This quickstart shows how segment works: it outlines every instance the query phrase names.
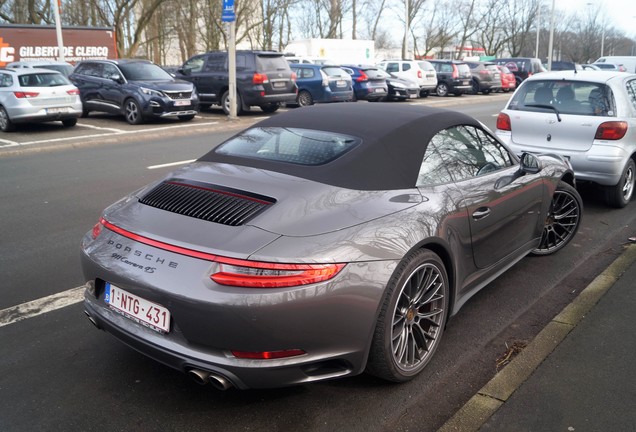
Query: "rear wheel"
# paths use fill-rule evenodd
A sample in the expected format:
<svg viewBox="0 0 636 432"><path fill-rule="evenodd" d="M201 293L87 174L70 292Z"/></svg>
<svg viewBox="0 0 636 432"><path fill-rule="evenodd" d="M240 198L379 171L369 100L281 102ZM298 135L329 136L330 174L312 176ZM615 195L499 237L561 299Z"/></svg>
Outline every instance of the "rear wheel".
<svg viewBox="0 0 636 432"><path fill-rule="evenodd" d="M387 287L387 291L373 337L367 372L384 379L396 382L408 381L417 375L431 359L441 340L449 310L449 290L447 274L443 263L437 255L430 250L422 249L411 253L402 260Z"/></svg>
<svg viewBox="0 0 636 432"><path fill-rule="evenodd" d="M73 119L68 119L62 120L62 124L66 127L72 127L76 125L77 123L77 119L75 118L71 118Z"/></svg>
<svg viewBox="0 0 636 432"><path fill-rule="evenodd" d="M443 83L438 83L437 87L436 88L436 94L441 97L444 97L448 95L449 93L449 89L448 85L442 82Z"/></svg>
<svg viewBox="0 0 636 432"><path fill-rule="evenodd" d="M617 208L624 208L631 200L633 195L635 184L635 178L636 170L634 160L630 159L626 165L621 176L620 180L617 185L606 187L606 198L608 205Z"/></svg>
<svg viewBox="0 0 636 432"><path fill-rule="evenodd" d="M124 113L127 122L132 125L136 125L141 124L143 119L141 109L138 103L134 99L130 98L126 100L124 107L125 107Z"/></svg>
<svg viewBox="0 0 636 432"><path fill-rule="evenodd" d="M560 182L553 196L549 211L545 221L544 228L540 245L530 253L534 255L546 255L554 253L562 249L573 238L577 231L580 224L583 207L581 197L575 188L565 182Z"/></svg>
<svg viewBox="0 0 636 432"><path fill-rule="evenodd" d="M4 132L11 132L15 130L15 126L11 120L10 120L9 116L4 107L0 107L0 129Z"/></svg>
<svg viewBox="0 0 636 432"><path fill-rule="evenodd" d="M275 112L279 109L280 105L277 103L269 103L271 104L261 105L260 107L263 112L267 113L271 113Z"/></svg>
<svg viewBox="0 0 636 432"><path fill-rule="evenodd" d="M224 112L227 115L231 114L230 113L230 104L229 91L226 91L223 95L221 104ZM242 114L243 110L242 109L242 103L240 95L237 90L236 97L236 115L238 115Z"/></svg>

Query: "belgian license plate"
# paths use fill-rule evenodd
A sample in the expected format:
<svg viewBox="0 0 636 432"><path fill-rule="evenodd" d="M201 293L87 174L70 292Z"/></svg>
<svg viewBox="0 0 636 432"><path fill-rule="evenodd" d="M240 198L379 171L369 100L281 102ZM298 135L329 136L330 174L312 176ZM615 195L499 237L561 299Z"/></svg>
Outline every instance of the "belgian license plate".
<svg viewBox="0 0 636 432"><path fill-rule="evenodd" d="M71 110L67 107L60 107L58 108L50 108L46 109L47 114L51 114L66 113L70 111Z"/></svg>
<svg viewBox="0 0 636 432"><path fill-rule="evenodd" d="M375 92L385 92L386 90L382 88L377 88L376 87Z"/></svg>
<svg viewBox="0 0 636 432"><path fill-rule="evenodd" d="M186 106L190 105L190 101L188 100L176 100L174 103L175 106Z"/></svg>
<svg viewBox="0 0 636 432"><path fill-rule="evenodd" d="M273 87L276 88L281 88L285 86L285 82L279 81L281 82L273 82Z"/></svg>
<svg viewBox="0 0 636 432"><path fill-rule="evenodd" d="M409 94L409 98L417 98L418 95L414 93L413 94Z"/></svg>
<svg viewBox="0 0 636 432"><path fill-rule="evenodd" d="M104 301L113 308L128 318L136 322L159 332L169 332L170 322L170 312L164 307L160 305L142 298L126 291L110 283L106 283L105 294Z"/></svg>
<svg viewBox="0 0 636 432"><path fill-rule="evenodd" d="M340 88L341 87L345 87L347 86L347 82L344 80L339 80L336 82L336 86Z"/></svg>
<svg viewBox="0 0 636 432"><path fill-rule="evenodd" d="M469 81L463 81L463 85L469 85Z"/></svg>

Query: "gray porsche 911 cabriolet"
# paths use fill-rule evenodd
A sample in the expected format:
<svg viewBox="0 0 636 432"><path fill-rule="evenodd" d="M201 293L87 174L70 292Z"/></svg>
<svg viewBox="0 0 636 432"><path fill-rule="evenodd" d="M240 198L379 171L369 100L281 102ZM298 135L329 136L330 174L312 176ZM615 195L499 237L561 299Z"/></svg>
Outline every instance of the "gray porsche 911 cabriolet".
<svg viewBox="0 0 636 432"><path fill-rule="evenodd" d="M476 292L528 254L543 255L559 251L573 238L581 221L582 205L569 163L558 156L523 154L519 160L481 123L461 113L418 106L378 104L321 105L276 114L229 139L197 160L109 206L81 244L82 267L86 278L85 312L93 323L145 355L220 389L276 387L360 374L364 371L393 382L407 381L419 373L431 359L442 338L446 322Z"/></svg>

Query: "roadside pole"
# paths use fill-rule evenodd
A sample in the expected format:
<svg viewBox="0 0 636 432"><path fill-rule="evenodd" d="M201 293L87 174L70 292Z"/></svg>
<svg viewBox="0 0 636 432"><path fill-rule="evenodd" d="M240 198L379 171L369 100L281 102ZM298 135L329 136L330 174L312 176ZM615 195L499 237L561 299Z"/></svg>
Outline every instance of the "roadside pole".
<svg viewBox="0 0 636 432"><path fill-rule="evenodd" d="M228 42L228 58L229 80L229 101L230 99L229 119L233 120L237 119L237 104L236 81L236 50L235 35L236 31L235 24L234 0L223 0L222 22L229 23Z"/></svg>
<svg viewBox="0 0 636 432"><path fill-rule="evenodd" d="M54 13L55 19L57 40L58 46L58 61L65 61L64 48L62 33L61 25L60 8L60 0L53 0L54 9Z"/></svg>

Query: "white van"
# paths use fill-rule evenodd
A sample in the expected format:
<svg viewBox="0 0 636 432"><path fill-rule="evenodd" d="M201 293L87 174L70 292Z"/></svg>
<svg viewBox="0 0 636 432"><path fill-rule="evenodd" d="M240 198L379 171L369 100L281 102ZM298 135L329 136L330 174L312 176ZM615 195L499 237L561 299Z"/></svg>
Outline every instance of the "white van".
<svg viewBox="0 0 636 432"><path fill-rule="evenodd" d="M636 56L605 56L596 60L595 63L607 63L619 65L623 65L627 70L627 72L632 73L636 73Z"/></svg>

